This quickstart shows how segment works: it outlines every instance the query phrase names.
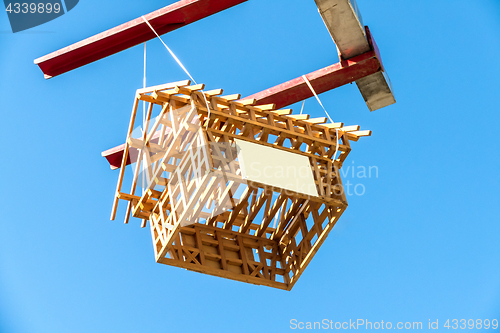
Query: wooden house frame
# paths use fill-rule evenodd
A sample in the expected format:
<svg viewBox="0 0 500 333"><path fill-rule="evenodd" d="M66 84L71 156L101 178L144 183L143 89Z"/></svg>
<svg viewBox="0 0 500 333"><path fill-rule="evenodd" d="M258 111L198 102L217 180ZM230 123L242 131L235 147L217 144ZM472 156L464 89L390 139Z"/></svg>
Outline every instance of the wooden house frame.
<svg viewBox="0 0 500 333"><path fill-rule="evenodd" d="M141 219L144 228L149 220L156 262L249 283L291 290L346 208L347 203L339 171L351 149L350 142L371 134L371 131L360 131L358 126L345 126L341 123L327 123L324 117L310 119L309 115L293 115L291 109L275 110L273 104L257 105L255 99L239 100L239 94L220 97L222 90L203 91L204 85L190 85L188 80L137 90L128 131L111 217L115 218L119 198L128 202L125 223L131 216ZM242 178L235 142L239 140L302 156L308 157L318 196L313 196ZM139 138L133 136L140 101L147 103L147 112L142 124L144 129ZM125 166L132 155L136 163L130 191L123 190ZM141 190L140 181L142 176L146 181Z"/></svg>

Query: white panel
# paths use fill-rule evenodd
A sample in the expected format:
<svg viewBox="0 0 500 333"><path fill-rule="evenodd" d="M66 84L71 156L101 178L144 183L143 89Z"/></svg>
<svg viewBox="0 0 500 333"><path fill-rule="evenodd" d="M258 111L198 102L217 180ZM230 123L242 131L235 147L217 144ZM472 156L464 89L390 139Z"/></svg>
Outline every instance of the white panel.
<svg viewBox="0 0 500 333"><path fill-rule="evenodd" d="M236 140L237 152L243 178L249 181L254 181L280 188L312 196L318 196L318 194L308 157L301 155L241 140Z"/></svg>

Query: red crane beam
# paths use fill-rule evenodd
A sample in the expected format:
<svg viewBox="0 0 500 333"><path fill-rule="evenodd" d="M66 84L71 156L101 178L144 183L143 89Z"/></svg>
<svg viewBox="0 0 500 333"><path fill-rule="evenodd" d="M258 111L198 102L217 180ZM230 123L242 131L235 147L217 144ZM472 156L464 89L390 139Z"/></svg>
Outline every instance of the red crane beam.
<svg viewBox="0 0 500 333"><path fill-rule="evenodd" d="M352 82L377 72L382 69L382 64L374 51L369 51L351 59L342 61L305 75L318 95L319 94ZM247 97L245 99L255 98L258 104L276 104L276 110L314 96L302 77L299 77Z"/></svg>
<svg viewBox="0 0 500 333"><path fill-rule="evenodd" d="M46 79L56 76L93 62L147 41L156 37L144 20L140 17L61 49L39 58L34 61L41 69ZM160 35L164 34L214 14L248 0L181 0L144 16L158 33Z"/></svg>
<svg viewBox="0 0 500 333"><path fill-rule="evenodd" d="M336 88L375 73L382 71L382 64L377 52L371 50L360 55L326 67L306 75L315 91L319 94ZM253 98L257 100L257 105L275 103L277 109L281 108L311 97L313 94L301 76L292 80L244 98L244 99ZM110 164L111 169L120 168L125 145L121 145L102 152L102 156L106 158ZM129 154L127 165L131 163Z"/></svg>

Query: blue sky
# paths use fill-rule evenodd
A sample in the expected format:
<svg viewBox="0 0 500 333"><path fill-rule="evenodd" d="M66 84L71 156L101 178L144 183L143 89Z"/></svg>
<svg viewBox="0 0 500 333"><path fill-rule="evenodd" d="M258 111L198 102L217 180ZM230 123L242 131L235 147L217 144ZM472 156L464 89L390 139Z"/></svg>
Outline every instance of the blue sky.
<svg viewBox="0 0 500 333"><path fill-rule="evenodd" d="M143 46L138 46L47 81L32 60L43 55L174 2L170 1L84 1L56 20L24 32L12 34L6 14L0 14L0 86L2 162L0 168L0 332L290 332L290 320L306 321L363 319L375 322L422 322L426 332L428 320L439 320L440 332L446 319L500 319L500 226L498 108L500 65L500 1L443 1L357 0L365 24L369 26L379 47L398 100L395 105L370 113L355 85L347 85L320 96L333 119L374 131L371 137L358 140L344 165L345 171L373 166L379 171L370 178L346 175L345 181L363 185L364 194L348 196L349 207L291 292L287 292L199 274L155 263L149 230L140 228L137 221L123 226L124 205L114 221L108 221L117 175L99 153L124 141L135 90L142 86ZM252 0L164 36L165 40L199 83L245 96L337 62L336 49L312 1ZM157 39L148 43L148 86L187 78ZM316 116L324 115L314 99L307 99L304 112Z"/></svg>

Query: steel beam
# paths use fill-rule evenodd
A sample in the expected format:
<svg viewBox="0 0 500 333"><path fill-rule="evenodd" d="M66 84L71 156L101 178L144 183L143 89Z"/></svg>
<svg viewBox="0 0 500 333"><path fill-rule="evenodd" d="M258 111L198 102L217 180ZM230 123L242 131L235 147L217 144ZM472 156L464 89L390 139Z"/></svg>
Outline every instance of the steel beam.
<svg viewBox="0 0 500 333"><path fill-rule="evenodd" d="M369 51L350 59L342 61L308 74L306 76L317 94L325 92L355 81L359 79L375 73L381 70L382 66L375 52ZM301 76L292 80L247 97L245 99L255 98L258 104L266 104L275 103L277 109L284 107L311 97L314 95Z"/></svg>
<svg viewBox="0 0 500 333"><path fill-rule="evenodd" d="M152 39L156 37L141 17L133 20L88 38L39 58L34 61L43 72L46 79L59 75L124 50ZM144 16L160 35L164 34L214 14L248 0L181 0Z"/></svg>
<svg viewBox="0 0 500 333"><path fill-rule="evenodd" d="M349 59L370 50L376 51L379 58L378 50L369 30L368 27L363 27L362 19L355 0L315 0L317 6L320 14L332 38L337 46L340 59ZM376 73L355 81L370 111L373 111L392 104L396 103L389 79L382 66L382 71Z"/></svg>

